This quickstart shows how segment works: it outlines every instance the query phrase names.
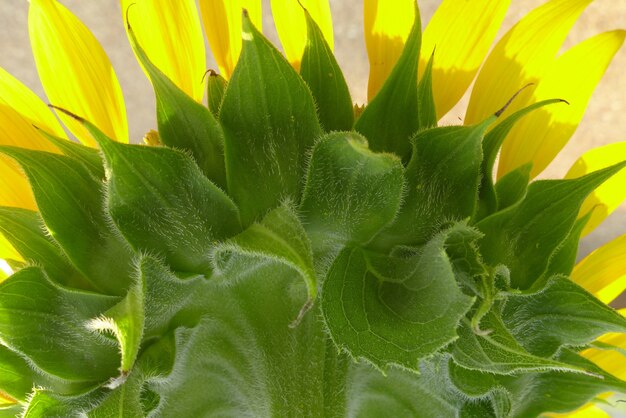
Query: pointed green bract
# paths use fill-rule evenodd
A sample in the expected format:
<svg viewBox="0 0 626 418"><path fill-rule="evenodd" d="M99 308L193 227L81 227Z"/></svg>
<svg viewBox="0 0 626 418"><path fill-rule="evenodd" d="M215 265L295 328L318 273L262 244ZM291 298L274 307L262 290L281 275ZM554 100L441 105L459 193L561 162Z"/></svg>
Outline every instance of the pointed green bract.
<svg viewBox="0 0 626 418"><path fill-rule="evenodd" d="M331 49L325 40L321 30L305 8L308 33L308 39L301 62L300 74L309 87L317 105L317 109L320 123L326 132L333 131L350 131L354 122L353 104L348 87L342 72L338 65Z"/></svg>
<svg viewBox="0 0 626 418"><path fill-rule="evenodd" d="M207 104L209 109L214 116L218 118L223 98L228 82L224 77L212 70L209 69L207 79Z"/></svg>
<svg viewBox="0 0 626 418"><path fill-rule="evenodd" d="M403 188L403 168L399 159L395 155L375 153L369 150L367 141L358 133L333 133L323 137L314 147L308 169L305 188L300 208L305 222L305 226L316 250L347 244L366 244L372 237L393 220L400 206Z"/></svg>
<svg viewBox="0 0 626 418"><path fill-rule="evenodd" d="M82 163L86 167L96 180L101 180L105 178L104 164L99 152L96 149L88 147L76 142L61 138L56 137L40 129L39 133L46 137L49 141L62 151L64 155Z"/></svg>
<svg viewBox="0 0 626 418"><path fill-rule="evenodd" d="M532 183L529 187L525 198L517 204L480 221L476 226L486 235L480 242L481 253L489 264L503 263L511 269L511 284L513 288L527 289L536 283L541 284L540 279L545 280L543 275L549 263L549 257L565 240L576 221L580 207L587 196L596 188L626 165L622 163L573 180L545 180Z"/></svg>
<svg viewBox="0 0 626 418"><path fill-rule="evenodd" d="M312 96L308 87L280 53L273 47L253 25L248 17L244 16L243 29L243 49L236 68L230 80L224 96L219 118L224 128L228 191L240 209L243 224L248 225L264 216L266 212L279 205L282 199L291 198L297 201L302 187L307 151L321 132Z"/></svg>
<svg viewBox="0 0 626 418"><path fill-rule="evenodd" d="M205 177L191 158L182 152L168 148L128 145L115 142L96 132L91 126L97 140L104 153L108 167L107 186L107 209L113 221L122 234L136 250L151 251L163 256L175 270L205 274L210 274L211 264L209 253L216 241L234 235L241 230L237 208L227 195Z"/></svg>
<svg viewBox="0 0 626 418"><path fill-rule="evenodd" d="M393 70L381 89L367 106L355 124L354 129L365 136L368 140L373 151L393 152L400 157L407 162L411 154L410 138L417 132L432 125L432 116L435 112L432 100L422 102L428 95L429 85L420 86L418 93L417 73L421 44L421 23L419 11L416 7L416 16L413 28L407 39L403 52Z"/></svg>
<svg viewBox="0 0 626 418"><path fill-rule="evenodd" d="M111 231L104 213L102 184L95 180L83 164L69 157L43 152L11 147L1 147L0 152L10 156L19 162L30 181L38 208L48 233L57 242L74 266L79 270L95 289L110 294L123 294L129 282L130 255L125 243Z"/></svg>
<svg viewBox="0 0 626 418"><path fill-rule="evenodd" d="M453 234L454 229L437 234L416 256L404 259L371 255L358 248L347 248L338 255L329 271L323 286L322 311L333 341L357 360L361 358L384 370L392 363L417 372L419 360L431 355L457 338L456 330L460 320L473 303L472 298L463 294L456 281L451 263L444 250L447 238Z"/></svg>
<svg viewBox="0 0 626 418"><path fill-rule="evenodd" d="M224 155L223 132L214 115L205 107L190 97L173 82L156 66L152 63L136 39L130 23L127 22L129 38L136 55L149 76L155 91L157 106L157 119L161 141L168 146L189 151L202 171L213 182L221 187L226 187L226 177L224 161Z"/></svg>

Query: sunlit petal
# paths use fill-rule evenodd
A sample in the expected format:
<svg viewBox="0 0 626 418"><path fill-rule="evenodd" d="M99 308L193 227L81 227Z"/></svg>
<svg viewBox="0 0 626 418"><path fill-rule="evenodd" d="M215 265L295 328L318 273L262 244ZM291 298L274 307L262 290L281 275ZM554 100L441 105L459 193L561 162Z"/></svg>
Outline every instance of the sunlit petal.
<svg viewBox="0 0 626 418"><path fill-rule="evenodd" d="M271 6L275 24L286 56L294 68L299 69L301 60L307 40L307 26L304 13L302 8L305 7L308 11L321 30L327 43L328 43L332 50L334 46L334 39L329 0L271 0Z"/></svg>
<svg viewBox="0 0 626 418"><path fill-rule="evenodd" d="M529 162L533 162L531 178L542 172L566 144L582 119L589 100L611 61L624 42L626 31L619 30L604 33L589 39L573 47L558 58L538 83L532 97L533 102L551 98L561 98L567 100L571 105L558 105L541 108L518 123L509 134L502 147L498 172L499 176Z"/></svg>
<svg viewBox="0 0 626 418"><path fill-rule="evenodd" d="M610 415L598 407L592 404L588 404L575 411L561 414L553 413L545 414L545 416L550 417L575 418L610 418Z"/></svg>
<svg viewBox="0 0 626 418"><path fill-rule="evenodd" d="M406 41L415 21L415 0L364 0L364 26L366 46L370 65L370 69L368 89L368 97L370 101L380 89L392 70L401 54Z"/></svg>
<svg viewBox="0 0 626 418"><path fill-rule="evenodd" d="M204 91L201 81L206 68L206 54L201 24L195 0L121 0L122 12L126 15L127 9L129 22L140 44L152 62L169 78L180 88L197 101L202 102Z"/></svg>
<svg viewBox="0 0 626 418"><path fill-rule="evenodd" d="M66 136L65 132L57 119L45 103L33 92L9 73L0 67L0 106L8 106L23 117L28 123L36 126L55 136L65 138ZM6 125L6 121L1 121L0 126L4 128ZM26 144L16 144L18 145L31 148ZM0 138L0 143L8 143L1 140ZM54 150L50 145L49 150ZM37 147L37 149L47 149Z"/></svg>
<svg viewBox="0 0 626 418"><path fill-rule="evenodd" d="M49 100L52 104L65 108L97 125L107 135L120 141L128 141L128 130L124 102L119 84L110 62L103 49L93 35L80 20L56 0L31 0L29 12L29 31L33 52L39 75ZM66 115L60 114L61 119L80 141L86 144L94 145L94 141L81 124Z"/></svg>
<svg viewBox="0 0 626 418"><path fill-rule="evenodd" d="M5 260L0 258L0 282L1 282L11 275L13 271L9 265ZM3 238L0 236L0 248L2 248L2 242Z"/></svg>
<svg viewBox="0 0 626 418"><path fill-rule="evenodd" d="M260 0L200 0L200 8L206 34L212 51L222 76L229 79L235 67L242 48L242 10L246 9L253 23L257 29L262 30L262 9Z"/></svg>
<svg viewBox="0 0 626 418"><path fill-rule="evenodd" d="M435 51L433 66L433 93L438 117L443 116L459 101L473 80L491 45L503 20L511 0L498 1L486 0L444 0L438 8L424 31L419 71L420 78L434 49Z"/></svg>
<svg viewBox="0 0 626 418"><path fill-rule="evenodd" d="M33 125L39 126L36 121L30 120L25 116L19 113L11 107L0 97L0 145L10 145L53 152L59 152L44 136L43 137Z"/></svg>
<svg viewBox="0 0 626 418"><path fill-rule="evenodd" d="M594 210L583 232L583 236L591 232L626 199L626 169L616 174L597 188L584 202L580 211L580 216L585 216L592 208ZM626 142L617 142L593 149L582 155L572 166L565 177L568 178L576 178L621 162L626 160Z"/></svg>
<svg viewBox="0 0 626 418"><path fill-rule="evenodd" d="M28 182L16 163L7 157L0 155L0 206L4 206L19 207L34 210L36 210L36 205Z"/></svg>
<svg viewBox="0 0 626 418"><path fill-rule="evenodd" d="M471 96L465 120L466 125L480 122L504 105L520 88L529 83L538 81L546 70L550 68L570 29L582 12L592 0L551 0L528 14L509 31L497 44L487 59L477 78ZM516 111L527 103L533 89L526 89L511 105L507 113Z"/></svg>
<svg viewBox="0 0 626 418"><path fill-rule="evenodd" d="M576 265L571 276L574 281L592 293L599 299L605 303L610 303L626 289L626 234L604 245L594 251Z"/></svg>

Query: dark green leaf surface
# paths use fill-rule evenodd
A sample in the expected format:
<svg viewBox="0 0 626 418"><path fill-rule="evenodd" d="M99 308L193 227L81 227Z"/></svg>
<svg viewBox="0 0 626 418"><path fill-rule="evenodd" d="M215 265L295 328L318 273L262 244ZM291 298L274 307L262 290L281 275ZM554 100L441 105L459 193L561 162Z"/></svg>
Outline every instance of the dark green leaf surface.
<svg viewBox="0 0 626 418"><path fill-rule="evenodd" d="M40 268L32 267L21 270L0 285L0 339L12 349L28 356L38 370L60 379L72 382L83 383L102 381L116 374L116 370L119 365L119 355L115 346L94 333L87 328L88 321L99 316L117 302L119 298L63 289L49 281Z"/></svg>
<svg viewBox="0 0 626 418"><path fill-rule="evenodd" d="M224 142L222 129L214 116L207 108L190 97L178 87L150 61L148 57L137 41L129 23L128 30L129 38L136 55L149 76L155 91L157 106L157 119L161 141L167 146L190 151L194 159L203 173L207 175L209 179L222 188L226 186L226 177L224 159Z"/></svg>
<svg viewBox="0 0 626 418"><path fill-rule="evenodd" d="M314 102L308 87L280 53L274 48L252 24L247 16L243 19L243 50L225 93L220 113L220 120L224 128L228 191L240 209L244 227L263 217L267 211L278 206L284 198L298 199L303 183L307 151L321 133Z"/></svg>
<svg viewBox="0 0 626 418"><path fill-rule="evenodd" d="M421 22L419 11L416 6L416 16L412 30L408 37L403 51L394 68L380 90L367 106L355 123L354 129L365 136L368 140L373 151L393 152L407 162L411 154L410 138L422 128L427 127L420 125L421 118L425 120L429 119L420 117L420 112L428 115L432 113L432 109L421 110L418 89L417 73L421 46Z"/></svg>
<svg viewBox="0 0 626 418"><path fill-rule="evenodd" d="M608 307L567 277L561 276L554 276L547 284L545 288L533 294L527 295L513 295L509 297L503 310L502 315L505 323L519 342L529 351L535 354L547 357L552 355L564 344L572 346L582 346L593 341L596 337L609 332L626 332L626 319L613 309Z"/></svg>
<svg viewBox="0 0 626 418"><path fill-rule="evenodd" d="M0 344L0 409L5 402L9 400L8 397L12 398L17 401L24 401L34 385L35 375L32 369L24 359L16 353L4 346Z"/></svg>
<svg viewBox="0 0 626 418"><path fill-rule="evenodd" d="M377 154L369 150L365 139L357 133L332 133L322 138L315 146L309 165L305 189L302 200L301 209L307 230L316 248L347 243L365 244L379 231L393 220L400 206L402 195L403 180L402 175L403 169L400 160L392 154Z"/></svg>
<svg viewBox="0 0 626 418"><path fill-rule="evenodd" d="M476 226L486 235L480 242L481 254L490 265L505 264L511 271L511 287L528 290L533 284L542 285L541 279L548 266L551 255L566 239L576 221L581 204L591 192L623 167L626 163L622 163L573 180L550 180L536 181L529 186L526 197L516 205L495 214L480 221Z"/></svg>
<svg viewBox="0 0 626 418"><path fill-rule="evenodd" d="M473 299L463 294L456 281L451 263L444 250L446 240L453 232L455 228L436 235L415 257L404 259L371 255L358 248L347 248L339 254L329 271L322 290L322 311L332 339L340 347L356 358L362 358L385 370L389 364L395 364L411 370L417 370L419 360L432 354L457 338L456 329L461 319L473 303Z"/></svg>
<svg viewBox="0 0 626 418"><path fill-rule="evenodd" d="M317 109L320 123L326 132L333 131L350 131L354 122L354 115L352 99L342 72L337 63L335 58L320 29L305 9L308 32L308 41L305 48L300 67L300 74L309 87L317 105Z"/></svg>
<svg viewBox="0 0 626 418"><path fill-rule="evenodd" d="M207 179L190 157L179 151L167 148L120 144L99 135L95 137L104 152L110 172L108 176L108 210L113 221L127 240L136 250L151 251L163 255L174 270L205 274L210 272L211 264L209 253L216 241L234 235L240 231L239 215L236 207L227 195Z"/></svg>
<svg viewBox="0 0 626 418"><path fill-rule="evenodd" d="M58 243L74 266L80 271L96 290L111 294L123 294L129 282L130 255L125 243L111 231L104 215L102 192L102 183L93 178L86 166L70 157L45 152L3 146L0 151L17 160L23 168L31 184L37 205L48 233Z"/></svg>

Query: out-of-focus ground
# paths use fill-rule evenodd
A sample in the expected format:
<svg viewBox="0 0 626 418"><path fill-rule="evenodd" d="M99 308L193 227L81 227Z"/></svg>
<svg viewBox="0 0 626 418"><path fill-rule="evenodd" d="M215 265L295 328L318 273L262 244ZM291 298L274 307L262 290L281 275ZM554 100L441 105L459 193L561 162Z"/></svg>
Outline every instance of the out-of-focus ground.
<svg viewBox="0 0 626 418"><path fill-rule="evenodd" d="M122 22L119 2L114 0L60 0L80 17L93 32L108 54L116 71L124 92L132 139L136 142L149 130L155 127L154 100L152 89L136 61L128 44ZM626 141L626 48L621 49L594 95L579 129L559 157L543 174L548 177L561 177L580 154L590 148L616 141ZM364 103L369 69L363 39L362 0L330 0L334 21L336 55L348 81L354 101ZM25 83L45 100L30 49L27 24L28 0L0 0L0 65ZM564 48L569 47L589 37L606 30L626 27L626 0L595 0L584 13L570 35ZM624 206L581 243L581 255L619 235L626 233L626 207ZM513 0L506 20L499 37L528 11L545 2L545 0ZM468 95L442 121L446 124L458 124L463 117ZM420 6L424 28L440 1L439 0L420 0ZM264 31L273 40L277 39L270 12L269 0L264 0L265 8ZM208 51L208 68L216 66Z"/></svg>

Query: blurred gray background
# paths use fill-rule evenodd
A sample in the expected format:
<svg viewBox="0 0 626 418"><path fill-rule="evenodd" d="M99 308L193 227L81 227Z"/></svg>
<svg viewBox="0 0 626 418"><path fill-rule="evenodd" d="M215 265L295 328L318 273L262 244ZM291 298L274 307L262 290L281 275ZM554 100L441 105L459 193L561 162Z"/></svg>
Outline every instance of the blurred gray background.
<svg viewBox="0 0 626 418"><path fill-rule="evenodd" d="M91 29L108 54L116 71L124 92L132 140L137 141L149 130L155 127L154 110L154 98L151 87L137 63L129 45L123 28L119 0L60 0L71 10ZM593 97L584 119L575 135L560 156L546 171L543 176L552 177L562 177L575 159L587 149L611 142L626 140L626 47L621 49ZM354 100L361 103L365 102L368 73L369 69L363 41L363 31L362 0L330 0L334 20L335 40L337 58L345 73ZM27 24L28 0L0 0L0 65L30 87L45 100L42 87L39 83L29 44ZM604 30L626 28L626 0L596 0L585 12L574 28L564 47L569 47ZM616 236L626 233L626 206L623 207L584 241L581 248L581 255ZM545 2L545 0L513 0L499 37L518 20L530 10ZM441 1L436 0L419 0L424 27ZM265 17L264 26L265 33L273 40L277 39L270 12L269 0L264 0ZM456 124L463 118L466 98L444 118L443 123ZM208 51L208 68L216 68L211 55Z"/></svg>

